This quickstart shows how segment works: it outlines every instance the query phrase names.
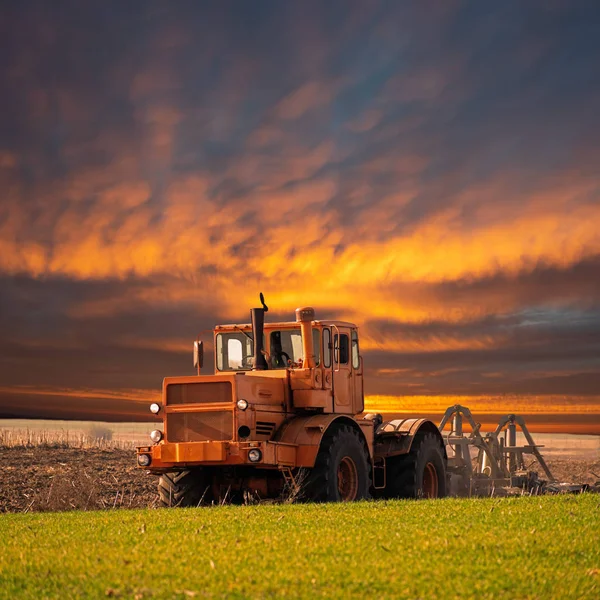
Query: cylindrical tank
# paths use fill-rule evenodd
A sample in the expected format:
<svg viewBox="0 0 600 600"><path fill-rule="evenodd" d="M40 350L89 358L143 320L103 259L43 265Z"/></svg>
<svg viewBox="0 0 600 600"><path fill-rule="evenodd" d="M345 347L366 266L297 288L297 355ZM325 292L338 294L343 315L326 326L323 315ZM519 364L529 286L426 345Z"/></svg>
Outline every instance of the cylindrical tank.
<svg viewBox="0 0 600 600"><path fill-rule="evenodd" d="M302 337L303 351L304 356L303 365L304 368L314 368L316 365L313 342L312 329L312 322L315 318L315 312L313 308L309 307L302 307L295 310L296 322L300 323Z"/></svg>

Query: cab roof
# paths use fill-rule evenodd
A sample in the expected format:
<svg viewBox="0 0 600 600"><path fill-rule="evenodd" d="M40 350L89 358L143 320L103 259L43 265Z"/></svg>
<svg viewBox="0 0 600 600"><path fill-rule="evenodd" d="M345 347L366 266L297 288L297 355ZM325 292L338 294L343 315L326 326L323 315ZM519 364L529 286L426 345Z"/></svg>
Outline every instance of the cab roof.
<svg viewBox="0 0 600 600"><path fill-rule="evenodd" d="M358 328L354 323L337 320L313 320L310 325L317 326L332 326L354 328ZM295 321L291 321L287 322L264 322L264 329L276 329L297 328L301 325ZM226 331L239 329L251 331L252 327L248 322L243 324L228 324L218 325L214 327L214 331Z"/></svg>

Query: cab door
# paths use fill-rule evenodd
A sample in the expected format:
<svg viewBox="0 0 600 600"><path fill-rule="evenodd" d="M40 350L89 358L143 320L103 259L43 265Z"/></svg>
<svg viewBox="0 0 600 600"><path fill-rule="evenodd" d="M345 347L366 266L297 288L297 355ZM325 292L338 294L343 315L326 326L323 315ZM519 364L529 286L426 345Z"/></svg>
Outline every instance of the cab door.
<svg viewBox="0 0 600 600"><path fill-rule="evenodd" d="M354 381L351 360L351 344L350 329L339 327L333 327L333 382L334 404L334 411L344 413L353 414L354 394Z"/></svg>
<svg viewBox="0 0 600 600"><path fill-rule="evenodd" d="M356 414L364 411L363 363L359 351L358 331L354 328L351 332L351 356L354 398L353 412Z"/></svg>

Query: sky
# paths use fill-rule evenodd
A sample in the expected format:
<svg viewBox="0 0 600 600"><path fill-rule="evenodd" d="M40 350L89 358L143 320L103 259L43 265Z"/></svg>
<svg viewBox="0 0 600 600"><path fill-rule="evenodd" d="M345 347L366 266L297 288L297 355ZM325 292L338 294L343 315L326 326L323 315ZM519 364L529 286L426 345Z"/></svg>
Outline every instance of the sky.
<svg viewBox="0 0 600 600"><path fill-rule="evenodd" d="M0 416L129 419L157 395L163 376L192 374L191 341L220 322L243 322L263 291L273 319L291 319L296 306L313 305L318 317L351 320L359 325L369 407L429 411L459 400L489 412L519 410L564 416L600 430L600 5L590 1L302 1L97 2L12 0L0 8Z"/></svg>

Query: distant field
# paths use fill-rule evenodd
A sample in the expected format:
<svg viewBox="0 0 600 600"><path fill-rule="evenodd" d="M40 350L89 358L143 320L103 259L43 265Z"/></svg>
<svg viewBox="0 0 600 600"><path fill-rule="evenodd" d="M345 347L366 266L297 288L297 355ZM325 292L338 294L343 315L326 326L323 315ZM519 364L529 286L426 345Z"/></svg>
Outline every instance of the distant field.
<svg viewBox="0 0 600 600"><path fill-rule="evenodd" d="M66 421L22 419L0 419L0 447L52 445L66 445L81 448L115 448L132 449L136 446L148 444L150 430L162 427L162 422L152 423L114 423L98 421ZM600 460L600 435L581 435L566 433L533 433L534 441L543 446L542 453L549 458L572 458L586 460ZM517 444L527 443L519 430L517 434ZM402 418L402 415L386 415L385 419ZM482 431L489 431L495 428L490 425Z"/></svg>
<svg viewBox="0 0 600 600"><path fill-rule="evenodd" d="M44 420L22 419L0 419L0 447L51 445L65 445L79 447L133 448L137 445L148 444L150 430L160 427L162 421L155 423L85 421Z"/></svg>
<svg viewBox="0 0 600 600"><path fill-rule="evenodd" d="M149 432L153 429L162 427L162 420L154 423L42 420L14 419L0 419L0 446L9 447L26 445L59 444L77 447L111 447L131 449L138 445L146 445L149 441ZM563 458L600 459L600 435L587 435L563 433L533 433L535 442L544 446L543 453L548 456L559 456ZM405 418L407 416L385 414L384 419ZM519 430L516 441L520 444L526 443ZM488 424L482 431L493 431L495 426Z"/></svg>
<svg viewBox="0 0 600 600"><path fill-rule="evenodd" d="M372 502L347 505L271 505L173 510L152 510L25 514L0 515L0 598L120 597L125 598L308 598L312 597L425 598L600 598L600 498L590 495L553 497L525 497L510 499Z"/></svg>

